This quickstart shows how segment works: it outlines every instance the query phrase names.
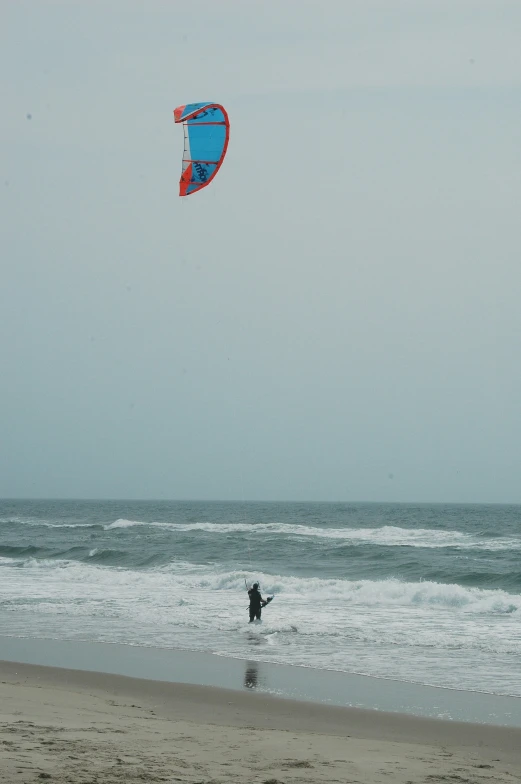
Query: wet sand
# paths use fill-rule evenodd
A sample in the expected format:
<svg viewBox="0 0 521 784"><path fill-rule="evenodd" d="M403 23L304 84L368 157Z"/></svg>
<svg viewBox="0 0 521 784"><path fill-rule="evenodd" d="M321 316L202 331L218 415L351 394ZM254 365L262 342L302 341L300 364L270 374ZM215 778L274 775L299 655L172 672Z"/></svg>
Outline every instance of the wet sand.
<svg viewBox="0 0 521 784"><path fill-rule="evenodd" d="M305 703L247 691L139 679L118 675L4 662L0 664L0 782L12 784L45 780L74 784L159 781L210 784L240 783L341 782L408 784L515 782L521 778L521 728L438 720L379 711Z"/></svg>
<svg viewBox="0 0 521 784"><path fill-rule="evenodd" d="M278 664L252 660L248 661L202 652L93 642L8 637L0 636L0 660L4 660L62 668L125 675L136 678L226 688L241 691L252 691L291 699L337 706L369 708L384 711L469 722L521 727L521 698L434 687L349 673Z"/></svg>

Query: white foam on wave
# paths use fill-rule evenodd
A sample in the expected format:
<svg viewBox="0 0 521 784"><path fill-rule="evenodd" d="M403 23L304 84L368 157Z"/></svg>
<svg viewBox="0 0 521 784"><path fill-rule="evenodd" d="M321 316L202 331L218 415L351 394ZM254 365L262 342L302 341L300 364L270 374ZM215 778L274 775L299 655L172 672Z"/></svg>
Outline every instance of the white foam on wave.
<svg viewBox="0 0 521 784"><path fill-rule="evenodd" d="M260 580L262 588L267 593L286 594L311 598L318 604L330 601L366 607L385 606L441 607L482 613L511 613L521 609L521 595L510 594L499 589L483 589L429 581L407 582L392 578L381 580L348 580L278 576L260 574L255 578ZM201 586L213 590L228 590L239 591L244 583L244 573L208 575L200 579Z"/></svg>
<svg viewBox="0 0 521 784"><path fill-rule="evenodd" d="M87 528L98 527L98 524L90 523L61 523L51 520L36 518L32 518L16 516L0 518L0 524L12 524L23 525L33 527L60 528Z"/></svg>
<svg viewBox="0 0 521 784"><path fill-rule="evenodd" d="M460 549L471 549L497 551L502 550L521 549L521 537L512 537L482 538L478 536L457 531L445 531L437 529L407 528L396 526L383 526L376 528L322 528L298 524L268 523L263 524L198 522L194 523L150 522L119 519L104 526L105 530L124 529L139 526L147 526L181 533L188 532L200 532L218 535L223 534L240 533L270 535L283 535L289 537L312 537L356 544L373 544L381 546L393 546L425 548L443 548L452 547Z"/></svg>
<svg viewBox="0 0 521 784"><path fill-rule="evenodd" d="M105 531L131 529L135 527L147 527L181 533L199 532L216 535L226 535L240 533L255 535L260 534L264 537L281 535L291 538L302 538L309 537L333 541L339 544L371 544L379 546L437 549L450 547L458 549L490 551L521 550L521 537L484 537L454 530L446 531L438 529L410 528L386 525L373 528L341 528L308 526L300 524L274 523L251 524L245 523L218 523L206 522L184 523L133 520L121 518L102 526ZM98 528L100 524L86 523L69 523L13 516L0 519L0 523L14 523L37 527L40 526L55 529Z"/></svg>
<svg viewBox="0 0 521 784"><path fill-rule="evenodd" d="M292 597L305 597L307 602L311 597L317 606L329 602L370 608L387 606L444 608L479 613L512 613L521 610L521 595L509 593L500 589L486 589L429 581L409 582L394 578L378 580L351 580L345 579L286 576L259 573L254 577L260 582L262 590L268 594L282 594ZM100 582L117 590L119 586L133 583L166 588L171 591L194 590L212 593L244 594L246 580L251 581L251 576L243 571L222 571L219 565L209 566L187 562L175 562L138 571L129 570L124 567L98 565L63 559L38 559L30 557L24 560L4 557L0 560L26 573L46 573L49 581L64 581L66 571L70 580ZM95 547L88 553L91 557L98 553Z"/></svg>
<svg viewBox="0 0 521 784"><path fill-rule="evenodd" d="M156 526L162 524L154 523L148 523L140 521L136 521L124 519L119 519L109 524L104 526L105 530L121 529L130 528L136 526L144 526L149 525Z"/></svg>

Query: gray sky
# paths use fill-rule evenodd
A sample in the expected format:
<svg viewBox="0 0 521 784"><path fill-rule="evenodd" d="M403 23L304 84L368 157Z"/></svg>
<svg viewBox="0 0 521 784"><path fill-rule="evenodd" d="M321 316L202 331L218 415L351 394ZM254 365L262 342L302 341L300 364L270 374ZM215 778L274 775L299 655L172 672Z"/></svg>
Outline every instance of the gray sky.
<svg viewBox="0 0 521 784"><path fill-rule="evenodd" d="M517 0L199 0L166 2L125 0L4 0L0 9L0 195L0 496L345 500L521 501L521 3ZM209 100L223 103L230 113L231 137L228 155L213 185L190 198L177 197L183 138L171 112L178 104Z"/></svg>

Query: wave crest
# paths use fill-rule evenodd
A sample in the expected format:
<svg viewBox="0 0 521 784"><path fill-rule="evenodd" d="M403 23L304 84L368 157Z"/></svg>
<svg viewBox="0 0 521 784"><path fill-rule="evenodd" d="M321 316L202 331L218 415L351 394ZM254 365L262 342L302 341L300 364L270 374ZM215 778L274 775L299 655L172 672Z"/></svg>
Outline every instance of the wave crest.
<svg viewBox="0 0 521 784"><path fill-rule="evenodd" d="M521 549L521 537L499 537L482 539L478 536L457 531L445 531L438 529L406 528L386 525L376 528L322 528L297 524L273 523L254 524L242 523L221 523L203 522L189 523L153 522L119 519L104 526L104 530L125 529L141 526L161 529L179 533L198 532L217 535L242 534L260 534L264 536L309 537L334 540L354 544L372 544L380 546L414 547L421 548L448 548L490 550L494 551L503 550Z"/></svg>

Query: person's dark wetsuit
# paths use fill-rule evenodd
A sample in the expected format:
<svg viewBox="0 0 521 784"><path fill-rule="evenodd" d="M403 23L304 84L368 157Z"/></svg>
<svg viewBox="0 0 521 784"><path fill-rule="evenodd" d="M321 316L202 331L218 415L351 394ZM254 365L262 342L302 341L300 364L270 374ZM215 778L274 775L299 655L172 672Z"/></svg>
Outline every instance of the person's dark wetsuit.
<svg viewBox="0 0 521 784"><path fill-rule="evenodd" d="M258 583L255 583L252 588L248 592L250 601L249 608L250 623L256 619L261 620L261 611L262 607L267 603L262 597L258 588Z"/></svg>

